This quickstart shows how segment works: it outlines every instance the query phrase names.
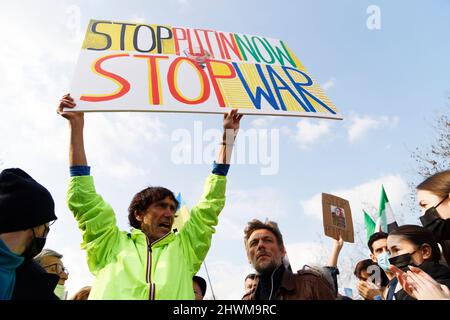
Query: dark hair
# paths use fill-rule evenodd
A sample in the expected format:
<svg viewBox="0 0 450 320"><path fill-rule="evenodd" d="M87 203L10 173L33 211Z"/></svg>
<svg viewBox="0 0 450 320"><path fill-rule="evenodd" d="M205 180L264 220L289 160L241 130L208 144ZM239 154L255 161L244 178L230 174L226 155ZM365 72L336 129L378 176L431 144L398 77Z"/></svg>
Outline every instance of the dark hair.
<svg viewBox="0 0 450 320"><path fill-rule="evenodd" d="M251 273L247 275L244 281L244 282L248 279L254 280L257 276L255 273Z"/></svg>
<svg viewBox="0 0 450 320"><path fill-rule="evenodd" d="M141 224L136 218L135 214L139 212L145 212L149 206L156 202L160 201L168 197L170 197L175 203L176 207L178 207L178 201L175 197L172 191L162 187L148 187L135 195L132 200L128 209L129 214L128 215L129 222L132 228L141 229Z"/></svg>
<svg viewBox="0 0 450 320"><path fill-rule="evenodd" d="M367 270L368 267L375 264L374 263L371 259L366 259L358 262L355 267L354 274L358 279L361 279L362 272Z"/></svg>
<svg viewBox="0 0 450 320"><path fill-rule="evenodd" d="M381 279L380 284L383 288L384 287L388 284L389 280L386 275L384 271L374 262L370 259L366 259L358 262L355 267L354 274L358 279L362 279L362 272L365 271L369 274L368 270L367 269L372 266L378 268L380 272L379 272Z"/></svg>
<svg viewBox="0 0 450 320"><path fill-rule="evenodd" d="M399 236L419 247L425 244L431 245L432 253L431 260L435 262L439 262L441 253L437 243L432 232L428 230L423 227L415 225L403 225L398 228L390 233L389 236Z"/></svg>
<svg viewBox="0 0 450 320"><path fill-rule="evenodd" d="M383 232L377 232L373 234L372 234L370 238L369 239L368 244L367 244L372 254L374 253L373 248L372 246L374 242L379 240L382 239L387 239L388 235L387 233Z"/></svg>
<svg viewBox="0 0 450 320"><path fill-rule="evenodd" d="M244 237L246 248L248 240L253 232L257 230L263 229L267 230L271 232L276 236L277 242L280 247L284 247L282 234L281 233L276 222L271 221L267 221L264 223L257 219L253 219L252 221L248 222L248 223L244 231L245 235Z"/></svg>
<svg viewBox="0 0 450 320"><path fill-rule="evenodd" d="M431 176L418 185L415 189L429 191L444 199L448 197L450 192L450 170L446 170L435 174Z"/></svg>
<svg viewBox="0 0 450 320"><path fill-rule="evenodd" d="M202 294L202 296L205 296L207 287L207 283L206 282L202 277L196 275L194 276L193 277L193 281L196 282L199 286L201 290Z"/></svg>

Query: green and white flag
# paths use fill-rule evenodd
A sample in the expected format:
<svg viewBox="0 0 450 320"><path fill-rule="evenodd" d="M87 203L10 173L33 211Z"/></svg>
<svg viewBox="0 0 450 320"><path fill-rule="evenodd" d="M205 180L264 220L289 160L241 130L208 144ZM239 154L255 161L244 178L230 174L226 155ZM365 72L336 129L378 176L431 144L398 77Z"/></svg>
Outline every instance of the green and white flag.
<svg viewBox="0 0 450 320"><path fill-rule="evenodd" d="M376 224L371 216L364 210L363 211L364 215L364 219L366 231L366 235L367 241L368 241L370 237L375 231Z"/></svg>
<svg viewBox="0 0 450 320"><path fill-rule="evenodd" d="M387 196L383 184L382 186L381 195L379 209L376 223L375 232L383 231L388 233L398 228L398 225L393 214L393 211Z"/></svg>

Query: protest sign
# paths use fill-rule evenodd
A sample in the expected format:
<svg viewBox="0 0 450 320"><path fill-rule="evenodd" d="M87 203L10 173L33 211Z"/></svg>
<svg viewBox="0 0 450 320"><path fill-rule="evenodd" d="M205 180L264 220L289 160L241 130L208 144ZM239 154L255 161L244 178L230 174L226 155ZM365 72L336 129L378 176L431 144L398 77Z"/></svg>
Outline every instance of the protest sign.
<svg viewBox="0 0 450 320"><path fill-rule="evenodd" d="M339 239L339 234L341 235L344 241L354 243L354 234L353 225L350 206L348 201L339 197L333 195L322 193L323 222L324 226L325 235L326 235L335 239Z"/></svg>
<svg viewBox="0 0 450 320"><path fill-rule="evenodd" d="M232 108L238 109L241 114L296 116L341 119L336 108L283 41L263 37L201 29L160 25L91 20L85 38L76 69L71 91L77 105L74 111L146 111L169 112L210 113L223 113Z"/></svg>

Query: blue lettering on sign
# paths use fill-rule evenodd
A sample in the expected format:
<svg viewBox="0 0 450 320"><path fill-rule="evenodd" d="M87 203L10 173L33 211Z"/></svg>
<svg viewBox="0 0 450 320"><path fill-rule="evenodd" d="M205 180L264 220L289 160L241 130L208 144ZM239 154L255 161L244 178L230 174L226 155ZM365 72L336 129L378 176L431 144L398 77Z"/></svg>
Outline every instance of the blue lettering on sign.
<svg viewBox="0 0 450 320"><path fill-rule="evenodd" d="M308 97L312 99L318 103L323 107L333 114L336 114L336 112L318 98L305 89L304 87L312 86L313 82L311 78L305 73L297 69L290 67L282 67L292 83L295 87L309 108L313 112L317 112L308 98ZM296 82L293 78L289 71L293 71L302 75L306 79L306 83Z"/></svg>
<svg viewBox="0 0 450 320"><path fill-rule="evenodd" d="M265 91L259 86L256 87L256 91L254 94L249 87L247 82L244 77L237 63L234 62L232 63L248 95L256 109L261 110L261 101L263 96L275 110L279 110L279 106L267 80L264 75L260 64L255 65L259 75L265 87Z"/></svg>

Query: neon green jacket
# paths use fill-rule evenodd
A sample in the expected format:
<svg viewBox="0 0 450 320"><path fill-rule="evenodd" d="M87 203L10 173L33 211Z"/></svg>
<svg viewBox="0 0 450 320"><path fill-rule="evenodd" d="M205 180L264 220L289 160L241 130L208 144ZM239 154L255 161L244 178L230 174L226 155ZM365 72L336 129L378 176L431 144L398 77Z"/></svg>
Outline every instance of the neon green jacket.
<svg viewBox="0 0 450 320"><path fill-rule="evenodd" d="M91 290L89 299L126 300L146 300L150 299L167 300L194 300L192 277L196 274L205 258L210 247L212 235L218 222L218 216L225 204L226 177L212 174L206 180L204 193L198 204L191 209L191 217L181 231L177 234L171 233L149 246L148 240L144 233L136 229L130 233L118 230L114 210L96 193L92 176L80 176L71 178L68 193L68 204L77 221L83 237L81 247L87 251L87 261L90 270L96 278Z"/></svg>

